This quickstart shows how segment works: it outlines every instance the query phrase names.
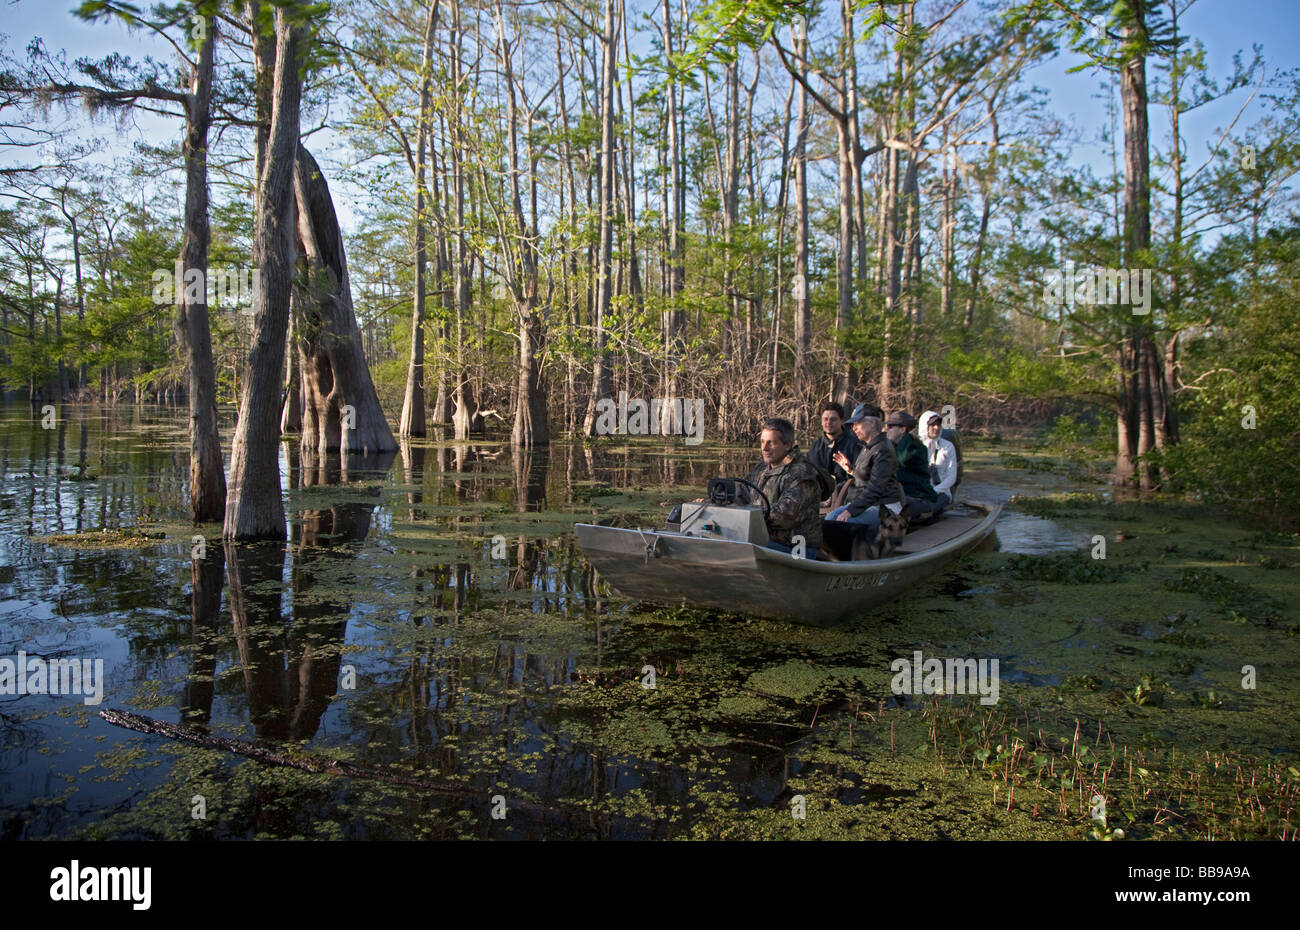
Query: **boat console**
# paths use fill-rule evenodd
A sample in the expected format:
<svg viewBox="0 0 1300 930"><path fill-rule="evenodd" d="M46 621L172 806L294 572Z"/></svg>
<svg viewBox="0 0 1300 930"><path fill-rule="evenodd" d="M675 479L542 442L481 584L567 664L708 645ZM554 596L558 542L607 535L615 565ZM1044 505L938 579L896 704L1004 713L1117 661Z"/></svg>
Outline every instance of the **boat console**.
<svg viewBox="0 0 1300 930"><path fill-rule="evenodd" d="M761 505L717 505L709 503L684 503L680 506L679 523L672 522L671 515L666 529L690 536L725 539L767 546L769 539Z"/></svg>
<svg viewBox="0 0 1300 930"><path fill-rule="evenodd" d="M754 488L763 501L762 506L737 504L737 484L745 484L752 488L744 479L726 478L714 478L709 480L707 489L708 499L705 503L683 503L669 514L666 529L683 535L732 540L765 546L770 542L765 519L771 505L761 490Z"/></svg>

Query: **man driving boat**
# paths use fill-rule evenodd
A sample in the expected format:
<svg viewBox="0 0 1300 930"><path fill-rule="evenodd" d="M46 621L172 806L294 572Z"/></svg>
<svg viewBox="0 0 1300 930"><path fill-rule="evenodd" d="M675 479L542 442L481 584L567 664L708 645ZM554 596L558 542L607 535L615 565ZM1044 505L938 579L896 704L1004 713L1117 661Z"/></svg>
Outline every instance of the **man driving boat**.
<svg viewBox="0 0 1300 930"><path fill-rule="evenodd" d="M824 490L816 470L794 443L794 426L784 418L772 417L763 422L760 434L760 445L763 461L748 474L745 480L762 491L770 503L767 526L772 548L791 552L794 536L803 535L806 557L814 558L823 541L819 506ZM737 488L737 503L758 505L762 499L749 487L742 484Z"/></svg>

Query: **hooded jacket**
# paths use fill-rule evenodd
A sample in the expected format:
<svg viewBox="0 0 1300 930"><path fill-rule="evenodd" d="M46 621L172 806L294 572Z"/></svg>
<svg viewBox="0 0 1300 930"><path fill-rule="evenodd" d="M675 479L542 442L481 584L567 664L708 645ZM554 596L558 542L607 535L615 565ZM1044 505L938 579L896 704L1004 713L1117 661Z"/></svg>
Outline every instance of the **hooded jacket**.
<svg viewBox="0 0 1300 930"><path fill-rule="evenodd" d="M953 488L957 480L957 454L954 445L940 435L932 440L929 438L927 426L931 417L940 416L935 411L927 410L920 417L917 431L921 442L926 446L928 462L937 469L939 482L933 486L936 493L946 493L951 497Z"/></svg>

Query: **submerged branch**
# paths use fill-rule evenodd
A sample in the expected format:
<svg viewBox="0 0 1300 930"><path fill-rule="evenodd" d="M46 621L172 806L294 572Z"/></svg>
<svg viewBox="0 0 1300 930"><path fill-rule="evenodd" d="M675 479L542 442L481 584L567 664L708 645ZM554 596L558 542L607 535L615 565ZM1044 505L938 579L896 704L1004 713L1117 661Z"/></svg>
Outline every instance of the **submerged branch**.
<svg viewBox="0 0 1300 930"><path fill-rule="evenodd" d="M229 752L267 764L293 768L316 774L327 774L380 782L453 797L483 800L483 789L464 787L441 781L437 781L363 768L347 762L310 754L288 753L266 745L212 735L193 728L119 710L108 709L98 712L101 718L113 725L210 749ZM638 817L600 812L568 804L547 806L523 800L512 794L509 801L510 808L541 816L549 814L580 815L627 823L640 821Z"/></svg>
<svg viewBox="0 0 1300 930"><path fill-rule="evenodd" d="M443 782L439 782L365 769L346 762L308 754L288 754L265 745L212 735L183 725L179 725L128 712L109 709L100 711L99 716L111 724L151 735L155 735L215 750L222 750L269 764L295 768L315 774L329 774L377 781L439 793L460 796L469 796L480 792ZM515 802L516 807L530 807L525 803Z"/></svg>

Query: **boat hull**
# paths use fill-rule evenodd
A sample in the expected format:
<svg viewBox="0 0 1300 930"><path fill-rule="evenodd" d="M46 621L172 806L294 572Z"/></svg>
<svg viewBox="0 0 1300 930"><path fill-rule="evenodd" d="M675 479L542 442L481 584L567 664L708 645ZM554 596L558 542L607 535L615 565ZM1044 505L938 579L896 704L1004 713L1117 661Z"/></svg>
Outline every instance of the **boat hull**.
<svg viewBox="0 0 1300 930"><path fill-rule="evenodd" d="M683 602L743 614L786 620L816 626L829 626L850 619L905 592L955 558L983 543L993 532L1002 505L984 508L985 517L971 521L970 528L929 549L867 562L833 562L805 559L746 542L686 535L667 531L628 529L576 523L574 532L589 562L621 595L646 601L671 604Z"/></svg>

